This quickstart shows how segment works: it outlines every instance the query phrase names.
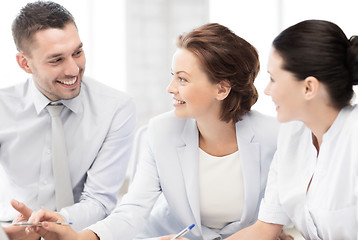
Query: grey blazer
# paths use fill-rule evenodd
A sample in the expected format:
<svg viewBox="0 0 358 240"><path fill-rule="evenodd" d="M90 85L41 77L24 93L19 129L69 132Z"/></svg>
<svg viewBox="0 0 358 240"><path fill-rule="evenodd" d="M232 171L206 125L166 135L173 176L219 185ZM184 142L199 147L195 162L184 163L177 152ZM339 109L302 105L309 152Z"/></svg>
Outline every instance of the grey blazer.
<svg viewBox="0 0 358 240"><path fill-rule="evenodd" d="M142 150L135 177L121 203L111 216L90 228L96 232L103 232L103 237L109 234L115 239L132 239L139 230L141 232L136 238L148 238L176 233L193 223L197 225L185 237L192 239L204 239L225 238L237 231L252 224L256 221L260 204L265 188L270 164L276 149L276 140L278 129L278 124L275 119L261 114L255 111L246 114L241 121L236 123L236 132L241 164L243 170L245 201L241 220L230 224L217 233L201 225L199 199L198 166L199 147L198 142L199 137L196 120L177 118L172 111L151 119L146 130L146 143Z"/></svg>

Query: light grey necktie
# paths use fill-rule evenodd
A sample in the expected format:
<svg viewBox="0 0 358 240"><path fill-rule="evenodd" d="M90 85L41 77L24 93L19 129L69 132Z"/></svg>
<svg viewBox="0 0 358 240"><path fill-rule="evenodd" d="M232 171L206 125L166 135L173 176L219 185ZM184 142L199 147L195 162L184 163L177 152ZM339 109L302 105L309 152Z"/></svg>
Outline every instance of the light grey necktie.
<svg viewBox="0 0 358 240"><path fill-rule="evenodd" d="M60 114L63 108L63 105L48 105L46 108L51 116L52 122L52 151L53 169L55 189L56 203L57 211L64 207L74 204L74 200L68 164L66 147L65 142L64 133L61 119Z"/></svg>

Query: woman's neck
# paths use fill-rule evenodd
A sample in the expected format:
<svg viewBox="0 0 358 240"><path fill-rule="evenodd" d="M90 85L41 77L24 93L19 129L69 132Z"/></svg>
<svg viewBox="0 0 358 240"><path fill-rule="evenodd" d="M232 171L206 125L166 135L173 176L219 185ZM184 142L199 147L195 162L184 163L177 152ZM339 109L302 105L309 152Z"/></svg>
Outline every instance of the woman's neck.
<svg viewBox="0 0 358 240"><path fill-rule="evenodd" d="M334 122L338 115L340 110L337 109L329 106L325 106L327 107L318 108L311 112L304 123L312 131L313 137L317 139L313 141L315 146L318 152L322 143L323 135L327 132Z"/></svg>
<svg viewBox="0 0 358 240"><path fill-rule="evenodd" d="M217 119L208 119L201 121L197 121L198 128L199 134L199 147L206 152L211 155L216 156L225 156L237 151L238 150L236 136L236 131L235 124L231 122L227 123L221 120Z"/></svg>

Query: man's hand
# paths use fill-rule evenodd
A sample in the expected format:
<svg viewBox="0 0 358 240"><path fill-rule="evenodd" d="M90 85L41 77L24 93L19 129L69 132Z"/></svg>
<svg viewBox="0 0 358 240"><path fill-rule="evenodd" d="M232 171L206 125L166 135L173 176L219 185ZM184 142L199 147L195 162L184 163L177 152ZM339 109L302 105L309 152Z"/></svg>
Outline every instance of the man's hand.
<svg viewBox="0 0 358 240"><path fill-rule="evenodd" d="M34 211L28 221L36 225L40 222L42 222L42 227L29 227L26 229L30 232L35 232L39 234L46 240L75 240L80 239L78 233L72 230L73 229L69 226L62 225L56 224L65 221L59 213L47 210L42 209L38 211ZM84 239L90 239L88 238L81 238Z"/></svg>
<svg viewBox="0 0 358 240"><path fill-rule="evenodd" d="M159 240L168 240L172 239L175 235L173 234L171 235L170 235L159 237ZM181 237L177 239L181 240L190 240L188 239L183 237Z"/></svg>
<svg viewBox="0 0 358 240"><path fill-rule="evenodd" d="M28 220L28 222L30 222L34 224L34 226L35 226L40 222L45 225L48 226L48 222L53 223L60 222L64 222L64 220L60 214L59 213L47 210L42 209L38 211L33 211L31 215ZM31 234L31 233L38 234L46 240L59 240L60 238L57 233L46 230L44 227L27 227L26 231ZM70 227L66 227L68 228L72 230Z"/></svg>
<svg viewBox="0 0 358 240"><path fill-rule="evenodd" d="M40 239L40 235L36 233L33 233L29 234L25 232L25 227L21 227L15 226L9 225L11 226L5 226L4 229L8 236L11 240L36 240ZM11 204L13 208L19 212L19 214L13 221L13 223L26 222L27 222L30 217L33 211L24 204L15 200L11 200Z"/></svg>
<svg viewBox="0 0 358 240"><path fill-rule="evenodd" d="M278 240L294 240L294 239L291 235L287 234L282 230L278 238Z"/></svg>

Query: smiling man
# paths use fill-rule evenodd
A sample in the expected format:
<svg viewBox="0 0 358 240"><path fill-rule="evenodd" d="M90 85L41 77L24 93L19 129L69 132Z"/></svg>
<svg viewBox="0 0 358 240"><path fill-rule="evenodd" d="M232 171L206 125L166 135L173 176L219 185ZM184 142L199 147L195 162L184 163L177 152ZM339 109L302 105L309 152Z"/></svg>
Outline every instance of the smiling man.
<svg viewBox="0 0 358 240"><path fill-rule="evenodd" d="M124 93L110 88L84 76L86 59L83 48L73 16L63 7L56 3L39 1L25 5L21 10L12 25L13 37L18 51L16 58L21 69L30 74L30 78L23 83L0 91L0 221L11 221L18 213L11 208L10 201L13 198L25 203L34 210L42 208L56 210L68 221L73 222L73 228L81 229L107 216L115 207L119 190L123 183L131 149L135 120L135 109L133 100ZM52 124L47 105L63 105L60 115L63 128L68 167L74 203L63 208L56 204L56 180L53 167ZM23 228L10 227L5 229L10 237L14 234L19 234L18 230Z"/></svg>
<svg viewBox="0 0 358 240"><path fill-rule="evenodd" d="M49 100L54 101L71 99L77 96L80 92L80 88L86 61L77 29L74 23L67 23L62 29L52 28L36 32L28 42L29 46L21 47L20 51L17 55L17 60L19 65L24 71L33 75L34 84L42 94L46 96ZM16 36L16 26L14 23L14 36Z"/></svg>

